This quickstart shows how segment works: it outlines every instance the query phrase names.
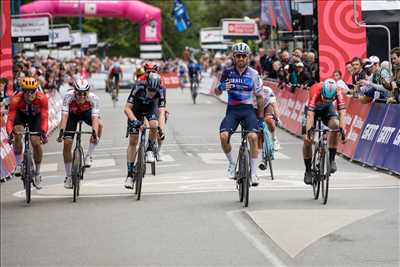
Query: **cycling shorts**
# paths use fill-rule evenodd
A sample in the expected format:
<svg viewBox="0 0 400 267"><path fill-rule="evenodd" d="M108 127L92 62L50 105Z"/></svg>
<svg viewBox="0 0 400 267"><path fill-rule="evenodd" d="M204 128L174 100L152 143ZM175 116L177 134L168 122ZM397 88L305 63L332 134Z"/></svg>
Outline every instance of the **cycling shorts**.
<svg viewBox="0 0 400 267"><path fill-rule="evenodd" d="M92 114L91 110L90 110L85 111L85 112L77 114L73 113L69 113L68 118L68 119L65 131L76 131L77 127L79 121L82 121L86 123L87 125L92 126ZM68 138L73 139L74 137L74 133L64 133L64 138Z"/></svg>
<svg viewBox="0 0 400 267"><path fill-rule="evenodd" d="M25 124L28 124L29 130L29 131L36 132L41 132L41 123L40 114L33 116L29 116L19 110L16 111L16 116L14 122L14 126L19 125L25 126Z"/></svg>
<svg viewBox="0 0 400 267"><path fill-rule="evenodd" d="M144 114L137 114L134 112L135 117L143 123L145 118L149 121L156 120L158 120L158 111L156 111L148 114L142 115ZM133 127L129 127L129 125L128 123L127 130L128 134L139 134L139 129L140 127L135 128Z"/></svg>
<svg viewBox="0 0 400 267"><path fill-rule="evenodd" d="M235 131L240 123L246 131L258 132L258 123L256 114L254 111L253 105L249 104L239 104L241 105L234 106L228 105L225 117L222 121L220 125L220 132L226 132Z"/></svg>
<svg viewBox="0 0 400 267"><path fill-rule="evenodd" d="M314 110L315 115L314 118L314 127L315 127L317 119L318 118L320 118L325 125L328 126L328 123L331 118L337 118L338 116L335 106L331 103L329 104L319 105L318 104ZM307 118L308 109L306 105L305 108L305 118Z"/></svg>

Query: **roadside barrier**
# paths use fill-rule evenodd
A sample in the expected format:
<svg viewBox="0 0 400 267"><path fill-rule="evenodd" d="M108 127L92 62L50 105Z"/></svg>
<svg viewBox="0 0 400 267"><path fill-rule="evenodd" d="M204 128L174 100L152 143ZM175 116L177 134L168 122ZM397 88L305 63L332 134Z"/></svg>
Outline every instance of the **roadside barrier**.
<svg viewBox="0 0 400 267"><path fill-rule="evenodd" d="M380 103L363 104L357 99L346 96L346 105L347 109L345 121L346 125L345 128L347 143L338 145L338 152L344 155L348 158L365 164L369 166L387 170L400 175L400 165L399 161L400 155L400 105ZM291 133L297 136L301 136L302 121L304 117L304 108L307 102L308 96L308 91L298 89L293 92L289 87L279 88L277 83L273 81L264 81L264 86L270 86L276 95L278 104L281 114L282 127ZM213 89L215 86L215 78L207 94L215 96ZM226 95L219 98L226 103Z"/></svg>

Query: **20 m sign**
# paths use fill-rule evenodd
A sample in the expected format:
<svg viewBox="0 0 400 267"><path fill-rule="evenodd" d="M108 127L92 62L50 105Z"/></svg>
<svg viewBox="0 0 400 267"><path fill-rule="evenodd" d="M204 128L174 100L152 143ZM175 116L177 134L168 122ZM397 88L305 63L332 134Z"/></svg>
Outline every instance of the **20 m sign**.
<svg viewBox="0 0 400 267"><path fill-rule="evenodd" d="M18 43L25 43L45 41L49 40L49 17L38 17L36 18L13 18L12 20L11 31L12 41Z"/></svg>

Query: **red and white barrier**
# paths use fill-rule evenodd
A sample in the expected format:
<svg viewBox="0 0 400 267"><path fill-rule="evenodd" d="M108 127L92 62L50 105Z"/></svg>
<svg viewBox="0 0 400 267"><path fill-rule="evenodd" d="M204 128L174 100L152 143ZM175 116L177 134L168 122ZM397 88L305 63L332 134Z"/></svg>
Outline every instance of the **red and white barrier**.
<svg viewBox="0 0 400 267"><path fill-rule="evenodd" d="M176 72L161 72L160 74L162 82L162 84L165 88L170 89L174 88L178 88L180 87L180 83L179 78Z"/></svg>

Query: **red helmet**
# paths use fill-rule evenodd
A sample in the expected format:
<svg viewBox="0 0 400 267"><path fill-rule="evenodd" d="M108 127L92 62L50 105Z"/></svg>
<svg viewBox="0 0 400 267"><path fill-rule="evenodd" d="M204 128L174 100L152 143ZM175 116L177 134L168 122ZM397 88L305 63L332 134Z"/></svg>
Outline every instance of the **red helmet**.
<svg viewBox="0 0 400 267"><path fill-rule="evenodd" d="M158 72L158 68L157 64L149 62L147 63L145 63L144 68L145 72Z"/></svg>

